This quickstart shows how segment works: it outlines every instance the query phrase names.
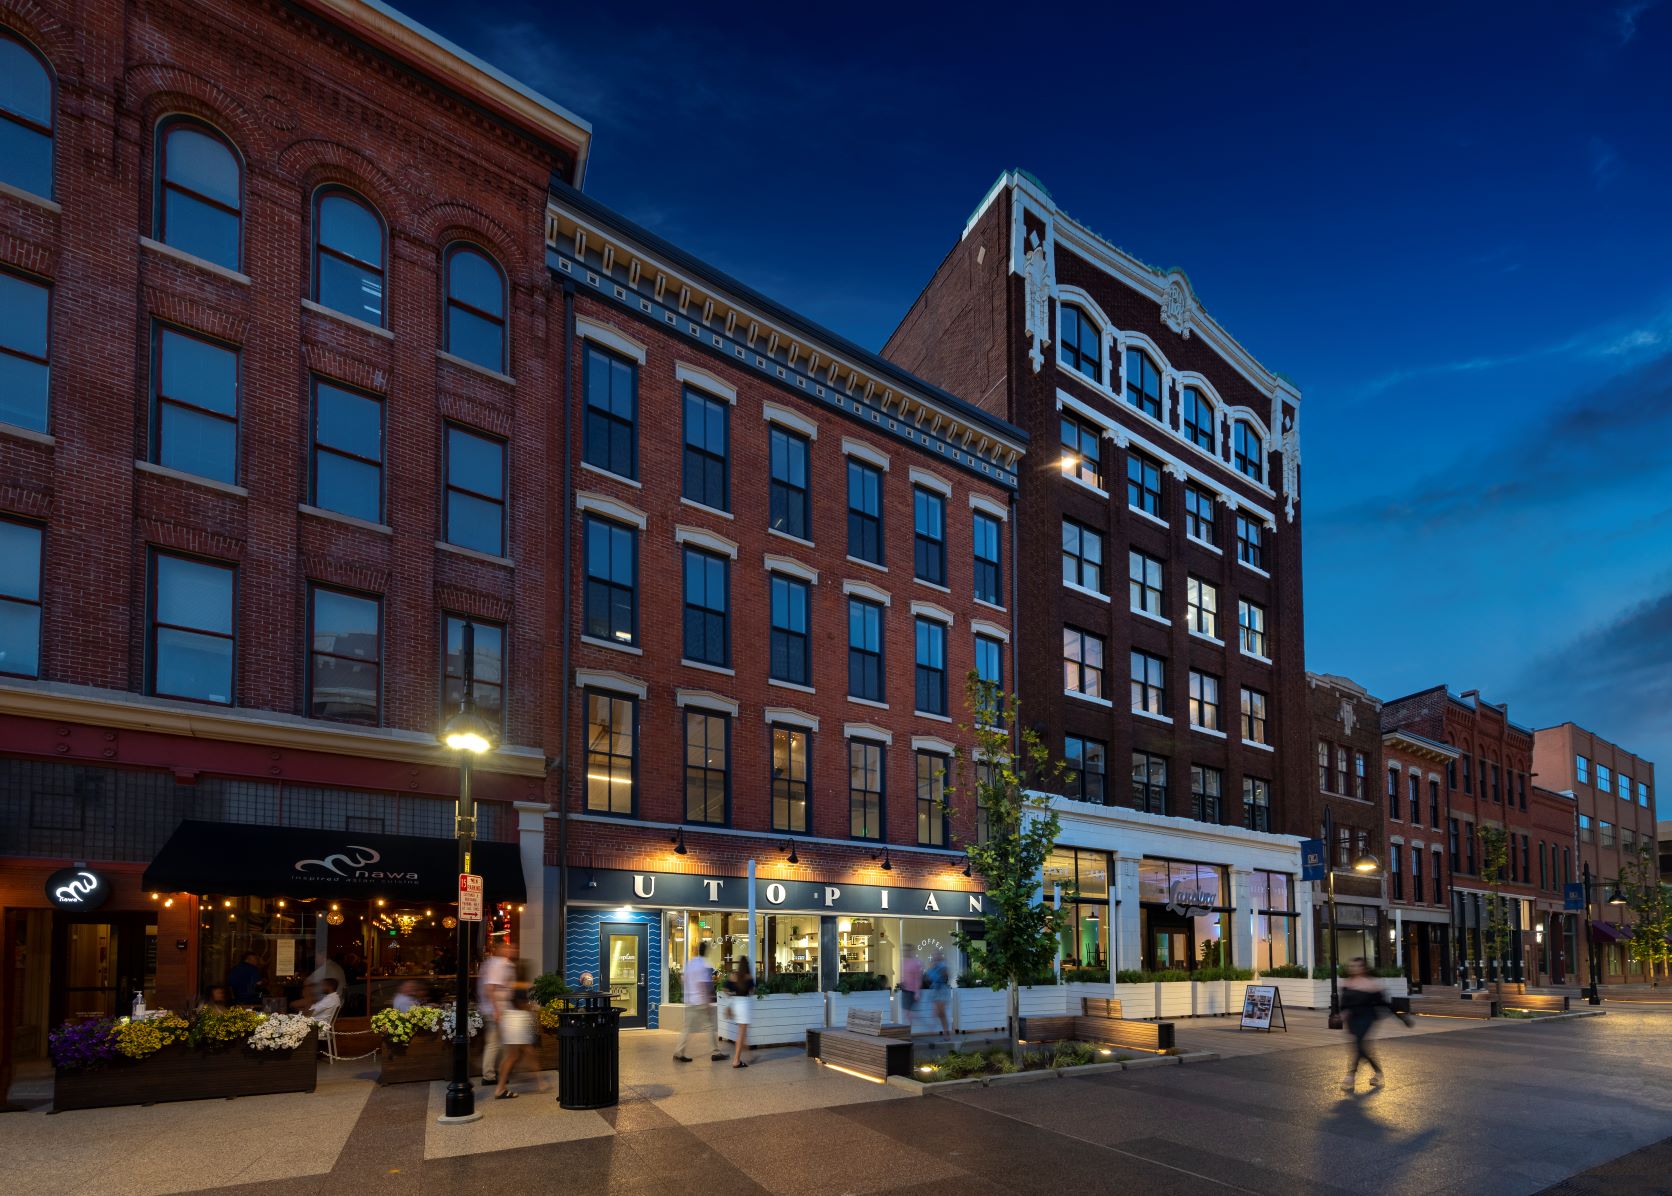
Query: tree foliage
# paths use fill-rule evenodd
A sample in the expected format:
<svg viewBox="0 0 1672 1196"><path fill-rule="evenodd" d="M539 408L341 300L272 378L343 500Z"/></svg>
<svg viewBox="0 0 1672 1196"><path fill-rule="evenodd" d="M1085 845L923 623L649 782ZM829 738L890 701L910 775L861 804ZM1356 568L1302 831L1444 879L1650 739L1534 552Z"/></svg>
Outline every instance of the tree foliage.
<svg viewBox="0 0 1672 1196"><path fill-rule="evenodd" d="M1481 844L1481 879L1493 890L1487 909L1487 921L1483 931L1483 947L1495 964L1496 979L1500 996L1511 943L1511 928L1507 903L1502 894L1502 887L1507 877L1508 837L1503 828L1493 825L1481 825L1477 831Z"/></svg>
<svg viewBox="0 0 1672 1196"><path fill-rule="evenodd" d="M1672 934L1672 892L1658 878L1651 846L1646 842L1634 857L1627 857L1621 865L1618 884L1631 915L1630 937L1627 944L1627 953L1632 960L1643 965L1653 979L1657 970L1672 965L1672 942L1667 937Z"/></svg>

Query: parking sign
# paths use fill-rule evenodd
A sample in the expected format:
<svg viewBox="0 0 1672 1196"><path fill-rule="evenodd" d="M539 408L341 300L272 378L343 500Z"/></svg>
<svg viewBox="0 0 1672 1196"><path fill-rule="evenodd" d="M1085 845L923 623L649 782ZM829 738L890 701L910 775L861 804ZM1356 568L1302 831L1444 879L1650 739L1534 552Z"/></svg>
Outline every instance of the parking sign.
<svg viewBox="0 0 1672 1196"><path fill-rule="evenodd" d="M479 875L464 873L459 875L459 890L458 913L459 920L479 922L483 920L483 878Z"/></svg>

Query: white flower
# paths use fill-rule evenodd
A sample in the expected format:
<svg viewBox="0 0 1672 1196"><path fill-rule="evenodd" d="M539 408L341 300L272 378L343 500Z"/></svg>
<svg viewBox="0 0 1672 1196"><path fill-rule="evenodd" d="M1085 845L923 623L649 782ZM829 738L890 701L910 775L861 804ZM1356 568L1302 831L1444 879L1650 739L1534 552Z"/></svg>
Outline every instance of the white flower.
<svg viewBox="0 0 1672 1196"><path fill-rule="evenodd" d="M444 1037L450 1039L455 1038L456 1018L456 1007L448 1006L441 1015L441 1032ZM470 1037L476 1036L481 1030L484 1024L481 1013L474 1008L470 1010L468 1022L468 1033Z"/></svg>
<svg viewBox="0 0 1672 1196"><path fill-rule="evenodd" d="M247 1040L249 1047L258 1050L289 1050L301 1046L314 1026L324 1024L302 1014L281 1014L269 1015Z"/></svg>

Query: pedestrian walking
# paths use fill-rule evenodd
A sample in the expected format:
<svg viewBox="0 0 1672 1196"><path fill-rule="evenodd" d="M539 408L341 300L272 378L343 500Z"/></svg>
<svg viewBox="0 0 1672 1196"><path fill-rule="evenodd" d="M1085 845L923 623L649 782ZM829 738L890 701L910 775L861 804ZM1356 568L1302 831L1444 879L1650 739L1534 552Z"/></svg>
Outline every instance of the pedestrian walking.
<svg viewBox="0 0 1672 1196"><path fill-rule="evenodd" d="M483 1084L497 1083L497 1067L501 1043L498 1025L498 1011L516 978L514 966L515 947L508 940L489 944L488 953L478 970L477 1007L483 1019L485 1039L482 1061Z"/></svg>
<svg viewBox="0 0 1672 1196"><path fill-rule="evenodd" d="M1381 985L1371 975L1365 958L1359 957L1348 962L1345 978L1340 985L1341 1008L1345 1027L1351 1038L1349 1068L1342 1082L1342 1091L1349 1093L1354 1091L1360 1062L1368 1062L1372 1069L1371 1088L1380 1088L1383 1082L1383 1070L1368 1046L1368 1040L1375 1023L1384 1012L1392 1012L1392 1007ZM1401 1015L1406 1024L1410 1024L1407 1016Z"/></svg>
<svg viewBox="0 0 1672 1196"><path fill-rule="evenodd" d="M924 974L924 983L928 987L935 1021L940 1027L943 1035L951 1037L951 1030L947 1010L950 986L950 972L944 951L937 949L928 968Z"/></svg>
<svg viewBox="0 0 1672 1196"><path fill-rule="evenodd" d="M736 1028L736 1033L733 1068L743 1068L749 1065L743 1059L743 1052L747 1046L748 1029L752 1018L755 983L748 958L744 956L738 959L735 970L727 983L727 990L730 995L729 1008L730 1019Z"/></svg>
<svg viewBox="0 0 1672 1196"><path fill-rule="evenodd" d="M906 1012L908 1024L914 1027L917 1008L921 999L924 971L922 961L918 958L915 944L907 943L904 948L905 957L901 966L901 983L902 1001Z"/></svg>
<svg viewBox="0 0 1672 1196"><path fill-rule="evenodd" d="M511 986L498 1013L500 1056L497 1066L498 1077L494 1099L513 1099L519 1094L509 1089L509 1081L520 1064L531 1073L538 1071L536 1050L537 1034L535 1017L530 1005L530 989L526 982L520 980ZM545 1092L550 1087L541 1080L534 1091Z"/></svg>
<svg viewBox="0 0 1672 1196"><path fill-rule="evenodd" d="M715 970L706 960L707 942L698 942L682 973L682 988L685 1004L683 1028L677 1043L674 1055L675 1061L686 1063L692 1061L687 1052L692 1033L705 1031L710 1047L710 1061L720 1061L726 1057L718 1048L717 1029L715 1014Z"/></svg>

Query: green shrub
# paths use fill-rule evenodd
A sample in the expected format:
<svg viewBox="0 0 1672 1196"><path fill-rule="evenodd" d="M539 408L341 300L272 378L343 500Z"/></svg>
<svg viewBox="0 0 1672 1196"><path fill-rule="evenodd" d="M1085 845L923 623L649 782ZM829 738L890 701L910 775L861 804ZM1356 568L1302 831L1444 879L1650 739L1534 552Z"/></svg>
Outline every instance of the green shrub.
<svg viewBox="0 0 1672 1196"><path fill-rule="evenodd" d="M871 991L884 991L890 987L886 975L870 972L847 972L840 975L838 983L838 991L844 994Z"/></svg>
<svg viewBox="0 0 1672 1196"><path fill-rule="evenodd" d="M1077 1042L1064 1042L1058 1044L1049 1065L1056 1068L1083 1066L1097 1061L1098 1055L1095 1049L1088 1044Z"/></svg>
<svg viewBox="0 0 1672 1196"><path fill-rule="evenodd" d="M683 1004L682 979L681 971L670 969L668 975L666 1001L671 1004Z"/></svg>
<svg viewBox="0 0 1672 1196"><path fill-rule="evenodd" d="M756 989L756 995L761 997L778 994L804 994L818 992L818 978L815 974L793 973L772 973L759 982Z"/></svg>
<svg viewBox="0 0 1672 1196"><path fill-rule="evenodd" d="M1062 974L1063 983L1107 983L1110 978L1109 969L1105 967L1075 966L1077 967L1064 966Z"/></svg>
<svg viewBox="0 0 1672 1196"><path fill-rule="evenodd" d="M1203 981L1247 981L1253 979L1253 969L1230 967L1200 968L1194 975L1195 979Z"/></svg>
<svg viewBox="0 0 1672 1196"><path fill-rule="evenodd" d="M1118 970L1115 978L1117 983L1128 984L1144 983L1144 973L1140 970Z"/></svg>
<svg viewBox="0 0 1672 1196"><path fill-rule="evenodd" d="M1263 977L1278 978L1308 978L1308 971L1304 966L1296 964L1286 964L1264 969L1261 973Z"/></svg>
<svg viewBox="0 0 1672 1196"><path fill-rule="evenodd" d="M546 1005L566 995L571 990L563 976L553 971L537 976L529 985L529 994L532 1000L542 1006Z"/></svg>

